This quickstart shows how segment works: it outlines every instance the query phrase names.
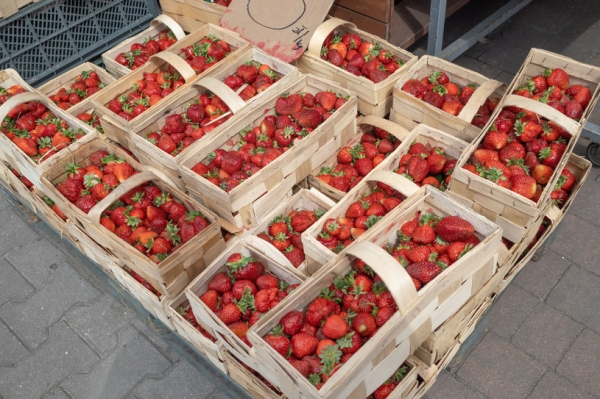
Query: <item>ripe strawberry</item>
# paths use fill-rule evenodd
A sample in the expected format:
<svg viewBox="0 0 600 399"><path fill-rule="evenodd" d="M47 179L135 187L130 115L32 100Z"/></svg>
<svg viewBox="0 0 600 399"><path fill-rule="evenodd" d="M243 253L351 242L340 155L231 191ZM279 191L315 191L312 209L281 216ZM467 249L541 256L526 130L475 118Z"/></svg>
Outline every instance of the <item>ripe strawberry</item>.
<svg viewBox="0 0 600 399"><path fill-rule="evenodd" d="M290 340L286 336L282 334L281 326L276 326L271 332L264 337L264 340L279 353L285 358L287 358L291 344Z"/></svg>
<svg viewBox="0 0 600 399"><path fill-rule="evenodd" d="M365 176L370 172L373 170L374 166L372 160L368 158L360 158L355 161L355 162L354 166L358 172L360 176Z"/></svg>
<svg viewBox="0 0 600 399"><path fill-rule="evenodd" d="M222 294L226 292L231 291L232 285L231 280L225 271L220 273L218 273L212 278L207 287L208 290L214 290Z"/></svg>
<svg viewBox="0 0 600 399"><path fill-rule="evenodd" d="M435 228L435 231L445 242L464 241L473 236L475 231L473 225L469 222L458 216L446 216L439 220Z"/></svg>
<svg viewBox="0 0 600 399"><path fill-rule="evenodd" d="M508 134L502 131L496 130L490 130L484 138L483 143L484 148L491 150L501 150L508 142Z"/></svg>
<svg viewBox="0 0 600 399"><path fill-rule="evenodd" d="M577 120L578 120L582 117L583 113L583 109L580 103L574 100L571 100L565 105L564 110L564 114L570 118Z"/></svg>
<svg viewBox="0 0 600 399"><path fill-rule="evenodd" d="M56 186L57 190L68 200L73 203L80 197L82 192L84 188L81 180L77 179L71 179L69 178L60 183Z"/></svg>
<svg viewBox="0 0 600 399"><path fill-rule="evenodd" d="M419 183L428 175L430 169L428 164L426 160L418 156L414 156L408 161L407 168L407 172L412 178L414 182Z"/></svg>
<svg viewBox="0 0 600 399"><path fill-rule="evenodd" d="M316 351L319 341L316 337L306 333L301 332L294 335L291 340L291 345L293 354L297 357L301 358L312 355Z"/></svg>
<svg viewBox="0 0 600 399"><path fill-rule="evenodd" d="M300 331L304 323L304 316L303 312L299 311L291 311L284 315L280 321L280 325L283 327L283 332L288 335L293 335Z"/></svg>
<svg viewBox="0 0 600 399"><path fill-rule="evenodd" d="M295 215L291 218L290 223L290 224L295 232L301 233L303 232L311 226L314 222L314 221L311 217L306 214L302 213L299 214Z"/></svg>
<svg viewBox="0 0 600 399"><path fill-rule="evenodd" d="M469 243L462 241L457 241L450 244L447 254L451 263L455 262L469 251L472 249L473 245Z"/></svg>
<svg viewBox="0 0 600 399"><path fill-rule="evenodd" d="M286 250L285 248L284 254L289 261L291 262L294 267L299 267L305 260L305 256L303 251L296 247L290 245Z"/></svg>
<svg viewBox="0 0 600 399"><path fill-rule="evenodd" d="M339 310L339 305L329 299L317 297L309 305L305 316L306 318L306 322L311 325L316 327L320 326L322 321L329 316Z"/></svg>
<svg viewBox="0 0 600 399"><path fill-rule="evenodd" d="M531 199L535 196L537 188L536 180L532 176L523 175L521 176L513 176L510 181L509 189L514 192L518 193L526 198Z"/></svg>
<svg viewBox="0 0 600 399"><path fill-rule="evenodd" d="M406 252L406 257L412 262L422 262L428 260L431 253L431 246L420 245L422 246L417 246L413 248L408 249Z"/></svg>
<svg viewBox="0 0 600 399"><path fill-rule="evenodd" d="M219 294L216 290L212 289L208 290L199 297L202 302L212 311L216 310L218 306Z"/></svg>
<svg viewBox="0 0 600 399"><path fill-rule="evenodd" d="M418 280L423 286L432 280L439 274L443 271L436 263L429 261L423 261L410 264L406 268L407 273L412 277Z"/></svg>
<svg viewBox="0 0 600 399"><path fill-rule="evenodd" d="M354 318L352 322L352 327L355 332L359 335L363 337L368 337L372 335L377 329L377 325L374 317L369 313L363 312L359 312Z"/></svg>
<svg viewBox="0 0 600 399"><path fill-rule="evenodd" d="M556 68L552 69L547 69L544 73L548 86L556 86L561 90L565 90L568 88L570 79L568 74L564 70L560 68Z"/></svg>
<svg viewBox="0 0 600 399"><path fill-rule="evenodd" d="M384 308L379 308L375 317L375 321L378 328L382 326L394 315L396 311L394 308L388 307L382 307Z"/></svg>
<svg viewBox="0 0 600 399"><path fill-rule="evenodd" d="M326 337L334 340L343 337L348 331L349 326L345 320L338 314L335 314L328 317L324 322L322 328L322 332Z"/></svg>

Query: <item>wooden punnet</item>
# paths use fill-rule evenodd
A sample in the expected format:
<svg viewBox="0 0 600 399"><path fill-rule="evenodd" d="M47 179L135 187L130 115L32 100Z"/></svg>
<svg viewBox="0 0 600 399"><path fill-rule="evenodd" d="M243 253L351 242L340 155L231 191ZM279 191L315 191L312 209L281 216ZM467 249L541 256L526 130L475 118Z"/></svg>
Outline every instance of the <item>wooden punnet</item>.
<svg viewBox="0 0 600 399"><path fill-rule="evenodd" d="M256 399L283 399L287 398L283 394L279 393L268 386L257 376L245 367L243 363L238 360L231 352L225 350L224 353L225 363L229 372L229 376L245 390L249 394Z"/></svg>
<svg viewBox="0 0 600 399"><path fill-rule="evenodd" d="M397 208L389 213L392 217L379 223L360 237L359 241L325 265L308 281L298 289L274 312L261 319L247 335L258 357L282 377L280 387L288 398L363 398L370 394L438 327L454 313L496 273L497 249L501 239L501 229L486 219L450 199L434 188L424 187L408 199L402 208ZM336 276L345 275L350 269L355 257L364 260L385 282L399 309L386 324L325 382L319 391L287 361L265 342L262 338L278 324L280 319L291 310L306 310L311 301L318 296L323 288L328 287ZM382 248L388 244L396 242L396 231L405 222L412 219L418 211L433 212L439 215L457 215L469 221L475 228L476 234L482 240L479 244L417 292L411 279L403 267Z"/></svg>
<svg viewBox="0 0 600 399"><path fill-rule="evenodd" d="M393 112L390 117L393 121L408 129L414 128L417 124L422 123L455 136L469 143L479 136L481 129L471 124L472 119L489 96L500 98L504 95L505 87L501 82L489 79L485 76L442 59L431 56L425 55L410 67L400 78L395 85L393 93ZM451 81L462 87L472 83L477 85L477 89L458 116L454 116L419 99L408 93L401 90L406 81L413 79L420 80L435 71L441 71L446 73Z"/></svg>
<svg viewBox="0 0 600 399"><path fill-rule="evenodd" d="M91 70L96 72L102 83L106 85L102 90L106 89L111 90L110 85L117 80L102 68L90 62L85 62L75 67L70 70L46 83L38 88L38 91L42 94L48 97L56 93L59 89L64 88L69 90L71 85L80 74L84 71L89 71ZM87 97L83 100L89 100L94 98L101 92L99 91ZM70 108L74 108L73 104Z"/></svg>
<svg viewBox="0 0 600 399"><path fill-rule="evenodd" d="M276 207L272 212L265 216L259 224L243 235L251 235L255 236L262 232L267 231L270 221L278 215L287 215L293 210L306 210L313 211L319 209L325 212L332 208L336 204L332 200L325 196L315 189L300 189L297 193ZM303 274L308 275L306 260L296 269ZM285 265L293 267L288 261ZM321 218L314 223L318 224Z"/></svg>
<svg viewBox="0 0 600 399"><path fill-rule="evenodd" d="M181 27L188 32L192 32L209 23L214 25L218 25L221 17L227 8L224 6L202 0L160 0L161 10L178 22Z"/></svg>
<svg viewBox="0 0 600 399"><path fill-rule="evenodd" d="M290 93L309 92L314 94L319 91L332 90L340 94L349 96L349 100L328 119L300 141L297 140L292 148L228 193L197 174L191 169L195 164L203 160L213 151L219 148L229 150L235 147L240 138L239 134L244 128L257 126L266 115L275 113L275 104L280 92L257 108L249 112L228 127L226 131L220 134L197 151L189 152L179 164L180 172L189 193L215 212L222 218L239 229L254 227L263 216L272 210L273 206L290 192L293 186L302 181L315 167L319 165L333 153L336 147L330 145L336 136L355 131L356 109L356 97L333 84L310 75L305 75L285 90Z"/></svg>
<svg viewBox="0 0 600 399"><path fill-rule="evenodd" d="M186 155L199 149L214 136L226 129L239 118L234 118L248 112L276 92L280 92L299 78L299 73L297 69L270 56L255 48L243 48L225 59L226 63L220 67L212 69L208 75L195 81L192 85L172 100L166 108L150 111L145 119L131 129L132 150L142 163L159 168L169 176L173 182L183 189L183 181L181 181L177 165ZM234 116L208 133L206 137L199 140L175 156L166 153L146 140L146 134L152 131L158 131L164 125L164 121L169 115L184 112L188 105L206 91L209 91L221 98L228 106ZM227 75L234 73L239 65L252 60L271 65L272 69L283 75L280 80L275 83L268 89L254 97L247 102L243 101L239 95L221 82Z"/></svg>
<svg viewBox="0 0 600 399"><path fill-rule="evenodd" d="M337 18L330 18L319 26L312 37L307 50L297 62L300 72L309 73L336 82L341 86L355 92L358 98L358 106L359 112L365 115L375 115L383 117L388 113L392 105L391 99L394 85L417 60L416 56L370 33L357 29L354 24ZM402 66L386 79L379 83L375 83L367 78L355 75L324 60L320 56L322 46L325 39L333 30L339 31L341 35L351 32L355 33L363 39L380 44L382 48L386 49L393 53L396 57L404 62Z"/></svg>
<svg viewBox="0 0 600 399"><path fill-rule="evenodd" d="M136 35L119 43L111 49L102 54L102 59L105 66L109 73L118 79L132 72L129 68L116 62L115 58L120 53L126 53L131 51L131 45L135 43L143 43L146 38L151 37L156 38L159 32L168 27L179 41L185 37L185 32L179 24L169 16L161 14L151 21L148 28Z"/></svg>
<svg viewBox="0 0 600 399"><path fill-rule="evenodd" d="M307 178L309 185L317 189L321 192L335 200L338 201L348 193L339 190L325 183L317 177L323 167L334 167L337 163L337 152L344 146L348 146L352 147L357 144L359 144L364 133L371 130L366 126L371 126L378 127L387 131L402 142L408 138L410 132L401 126L380 117L373 115L361 116L357 121L358 128L356 132L350 132L346 135L336 137L336 140L334 144L337 148L329 158L315 168Z"/></svg>
<svg viewBox="0 0 600 399"><path fill-rule="evenodd" d="M545 104L525 97L514 95L507 95L498 106L492 117L477 139L466 149L457 163L449 185L449 195L502 227L504 237L515 243L520 241L527 233L532 224L546 209L549 196L570 156L581 132L582 127L575 121ZM569 132L572 136L562 157L552 177L544 188L539 200L535 202L480 176L468 171L463 168L470 158L472 153L478 148L499 112L506 106L513 106L529 110L556 123Z"/></svg>
<svg viewBox="0 0 600 399"><path fill-rule="evenodd" d="M29 92L16 95L7 100L0 108L0 121L4 120L10 110L19 104L34 101L40 102L46 106L48 110L65 122L76 132L80 130L85 132L85 136L67 146L51 156L36 162L26 155L4 134L0 132L0 156L35 185L41 188L41 174L51 166L58 162L65 153L93 140L98 137L98 133L88 125L72 116L59 108L51 101L36 92Z"/></svg>
<svg viewBox="0 0 600 399"><path fill-rule="evenodd" d="M106 137L128 148L132 147L129 130L135 125L141 121L145 120L147 113L158 108L167 106L170 98L180 92L192 81L197 77L192 68L180 58L171 52L164 51L150 57L147 63L113 84L110 91L100 91L98 96L91 101L94 106L97 114L101 117L101 121ZM150 108L129 121L122 118L107 108L110 101L121 96L126 96L134 91L133 86L138 80L142 79L145 73L155 73L167 71L169 65L175 68L185 80L186 84L179 88Z"/></svg>
<svg viewBox="0 0 600 399"><path fill-rule="evenodd" d="M230 246L216 259L208 266L204 272L191 282L185 290L187 298L191 305L197 321L229 351L233 353L239 360L262 375L273 384L277 385L279 377L270 369L256 358L251 349L224 324L198 297L207 291L207 287L214 275L227 270L226 262L229 256L234 253L240 253L244 256L250 256L264 265L265 271L290 284L303 284L306 278L303 274L295 270L289 263L285 265L287 258L273 247L257 237L251 236L246 236ZM276 311L277 307L266 313L269 314Z"/></svg>
<svg viewBox="0 0 600 399"><path fill-rule="evenodd" d="M15 85L18 85L22 87L27 91L37 91L24 80L23 80L17 71L11 68L6 68L8 69L0 70L0 87L7 89Z"/></svg>

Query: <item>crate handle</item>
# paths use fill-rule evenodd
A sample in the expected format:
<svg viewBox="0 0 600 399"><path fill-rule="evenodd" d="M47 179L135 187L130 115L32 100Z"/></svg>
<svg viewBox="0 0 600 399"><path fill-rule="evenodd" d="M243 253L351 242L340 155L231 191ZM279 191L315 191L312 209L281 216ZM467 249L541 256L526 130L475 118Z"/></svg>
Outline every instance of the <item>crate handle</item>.
<svg viewBox="0 0 600 399"><path fill-rule="evenodd" d="M160 14L154 19L150 22L150 26L158 28L158 25L162 24L168 27L173 33L178 40L180 40L186 36L185 33L179 24L172 18L165 14Z"/></svg>
<svg viewBox="0 0 600 399"><path fill-rule="evenodd" d="M357 125L366 124L383 129L391 134L402 142L410 135L410 131L407 129L395 123L377 116L375 115L368 115L362 117L357 120Z"/></svg>
<svg viewBox="0 0 600 399"><path fill-rule="evenodd" d="M196 78L196 73L182 58L175 54L167 51L163 51L154 55L150 57L150 60L157 58L160 60L168 63L176 69L181 75L187 83Z"/></svg>
<svg viewBox="0 0 600 399"><path fill-rule="evenodd" d="M232 112L236 114L247 105L244 100L229 87L219 80L215 78L206 76L194 83L194 86L198 86L203 87L209 90L214 93L225 102Z"/></svg>
<svg viewBox="0 0 600 399"><path fill-rule="evenodd" d="M343 252L349 254L361 259L375 271L383 280L395 301L401 314L404 315L417 300L418 296L417 291L412 279L403 267L383 249L373 243L366 241L362 241L354 244Z"/></svg>
<svg viewBox="0 0 600 399"><path fill-rule="evenodd" d="M33 101L37 101L45 103L45 98L38 93L30 92L24 92L16 95L8 99L5 103L0 106L0 121L4 120L4 119L13 108L20 104Z"/></svg>
<svg viewBox="0 0 600 399"><path fill-rule="evenodd" d="M416 184L401 176L396 173L390 171L382 170L376 170L366 176L368 177L363 180L368 181L378 181L384 183L408 197L409 197L416 193L420 188Z"/></svg>
<svg viewBox="0 0 600 399"><path fill-rule="evenodd" d="M101 226L100 221L101 213L120 197L139 185L150 180L157 178L155 174L150 171L146 171L135 174L120 184L103 199L94 206L88 214L92 224L95 227L101 230L100 227Z"/></svg>
<svg viewBox="0 0 600 399"><path fill-rule="evenodd" d="M241 242L247 244L251 247L264 255L269 258L273 261L290 269L295 270L297 269L292 264L281 252L271 245L264 240L256 236L252 235L247 235L241 238Z"/></svg>
<svg viewBox="0 0 600 399"><path fill-rule="evenodd" d="M527 109L556 123L565 129L574 136L581 127L581 124L563 114L557 110L549 106L538 101L517 95L508 94L500 104L501 107L510 106L514 106Z"/></svg>
<svg viewBox="0 0 600 399"><path fill-rule="evenodd" d="M346 21L336 18L331 18L321 24L315 31L310 41L306 52L311 55L319 59L322 46L329 33L339 26L345 26L353 30L357 29L356 25L350 22Z"/></svg>
<svg viewBox="0 0 600 399"><path fill-rule="evenodd" d="M469 123L471 122L475 115L478 111L480 107L486 100L495 90L505 84L495 80L491 80L481 84L474 92L467 103L461 111L457 116L460 119Z"/></svg>

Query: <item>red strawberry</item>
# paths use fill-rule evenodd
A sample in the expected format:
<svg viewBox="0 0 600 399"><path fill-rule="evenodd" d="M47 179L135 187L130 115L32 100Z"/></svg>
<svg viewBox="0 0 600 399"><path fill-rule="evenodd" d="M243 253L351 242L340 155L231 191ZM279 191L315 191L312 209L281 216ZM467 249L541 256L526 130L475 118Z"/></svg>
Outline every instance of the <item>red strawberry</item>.
<svg viewBox="0 0 600 399"><path fill-rule="evenodd" d="M418 280L421 284L425 285L432 280L439 274L443 271L436 263L429 261L423 261L410 264L406 268L407 273L412 277Z"/></svg>
<svg viewBox="0 0 600 399"><path fill-rule="evenodd" d="M304 314L300 311L289 311L280 321L280 323L283 328L283 332L288 335L293 335L300 331L304 323Z"/></svg>
<svg viewBox="0 0 600 399"><path fill-rule="evenodd" d="M471 223L458 216L446 216L439 220L435 228L435 232L446 242L465 241L473 235L475 230Z"/></svg>
<svg viewBox="0 0 600 399"><path fill-rule="evenodd" d="M208 290L214 290L222 294L226 292L231 291L232 285L231 280L225 272L215 274L207 286Z"/></svg>
<svg viewBox="0 0 600 399"><path fill-rule="evenodd" d="M297 357L301 358L312 355L316 351L319 341L316 337L306 333L301 332L294 335L291 340L291 345L293 354Z"/></svg>
<svg viewBox="0 0 600 399"><path fill-rule="evenodd" d="M547 85L550 86L555 86L562 90L566 90L568 88L570 79L568 74L563 69L559 68L552 69L548 69L543 73L546 77Z"/></svg>
<svg viewBox="0 0 600 399"><path fill-rule="evenodd" d="M359 312L354 318L352 322L352 327L357 334L363 337L367 337L372 335L377 329L377 325L374 317L369 313L363 312Z"/></svg>

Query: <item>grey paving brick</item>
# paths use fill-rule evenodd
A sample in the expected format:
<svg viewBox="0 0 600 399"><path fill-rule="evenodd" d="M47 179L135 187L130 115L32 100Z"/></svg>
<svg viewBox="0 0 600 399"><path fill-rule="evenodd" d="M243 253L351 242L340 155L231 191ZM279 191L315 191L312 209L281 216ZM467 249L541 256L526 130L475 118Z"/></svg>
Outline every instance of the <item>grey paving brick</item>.
<svg viewBox="0 0 600 399"><path fill-rule="evenodd" d="M495 78L495 79L506 84L507 86L510 85L515 76L514 74L504 71L499 75Z"/></svg>
<svg viewBox="0 0 600 399"><path fill-rule="evenodd" d="M514 284L525 290L541 300L545 299L555 285L567 269L571 263L563 257L551 251L547 251L541 259L537 262L531 261L518 273L511 284Z"/></svg>
<svg viewBox="0 0 600 399"><path fill-rule="evenodd" d="M34 289L15 269L15 268L3 259L0 257L0 306L12 300L22 300L32 293Z"/></svg>
<svg viewBox="0 0 600 399"><path fill-rule="evenodd" d="M600 226L600 210L598 206L598 198L600 198L600 183L589 176L584 183L580 191L574 200L568 212L581 218L593 224ZM590 176L593 172L591 170Z"/></svg>
<svg viewBox="0 0 600 399"><path fill-rule="evenodd" d="M84 374L75 374L63 382L61 386L68 394L76 398L99 399L121 398L125 395L146 376L162 376L173 364L166 358L147 340L145 336L132 327L129 327L119 335L119 345L114 352L107 356L88 373Z"/></svg>
<svg viewBox="0 0 600 399"><path fill-rule="evenodd" d="M529 52L529 48L519 47L497 39L484 53L477 58L480 61L514 75L518 72L522 64L526 58Z"/></svg>
<svg viewBox="0 0 600 399"><path fill-rule="evenodd" d="M76 371L86 371L98 360L98 356L63 322L59 322L50 329L48 341L29 357L19 363L16 367L6 368L0 368L0 395L8 399L17 398L39 398L46 392Z"/></svg>
<svg viewBox="0 0 600 399"><path fill-rule="evenodd" d="M200 397L205 397L213 392L217 387L205 376L193 367L186 361L181 361L163 378L159 380L151 379L146 379L141 385L136 388L135 395L141 398L148 399L194 399Z"/></svg>
<svg viewBox="0 0 600 399"><path fill-rule="evenodd" d="M531 390L545 371L544 366L515 348L502 338L493 332L489 332L466 360L458 372L458 376L475 389L491 399L520 399L525 397Z"/></svg>
<svg viewBox="0 0 600 399"><path fill-rule="evenodd" d="M5 321L25 343L30 348L35 348L47 338L47 328L58 321L70 307L78 303L89 302L99 295L99 291L83 278L67 263L61 263L56 269L50 282L22 303L11 303L2 308L0 315Z"/></svg>
<svg viewBox="0 0 600 399"><path fill-rule="evenodd" d="M502 70L484 63L474 58L465 55L461 55L452 62L456 64L474 71L480 73L485 76L491 79L494 79L502 73Z"/></svg>
<svg viewBox="0 0 600 399"><path fill-rule="evenodd" d="M548 6L547 1L533 1L517 13L510 19L516 23L525 24L534 27L551 35L557 32L557 26L561 27L568 24L573 20L573 16L569 13L565 12L568 7L564 2L561 4L556 4L552 7ZM523 36L529 36L529 31L523 32ZM549 20L553 20L552 24L547 23Z"/></svg>
<svg viewBox="0 0 600 399"><path fill-rule="evenodd" d="M504 291L501 296L493 306L490 311L490 319L488 328L506 339L510 339L517 330L528 315L538 302L535 297L520 288L510 284Z"/></svg>
<svg viewBox="0 0 600 399"><path fill-rule="evenodd" d="M501 29L496 30L495 34L497 34L496 39L497 41L528 49L533 47L540 48L543 43L547 41L549 36L556 36L550 33L547 28L533 25L528 21L520 21L512 19L509 22L504 24ZM521 64L524 60L524 59L521 60Z"/></svg>
<svg viewBox="0 0 600 399"><path fill-rule="evenodd" d="M554 288L549 295L546 302L550 305L573 318L573 319L594 330L600 333L600 314L598 311L598 304L600 300L600 292L598 288L600 285L600 277L585 270L577 265L571 265L559 282Z"/></svg>
<svg viewBox="0 0 600 399"><path fill-rule="evenodd" d="M583 326L557 310L543 303L539 303L524 322L520 329L515 333L511 341L512 344L523 351L551 368L556 366L583 328Z"/></svg>
<svg viewBox="0 0 600 399"><path fill-rule="evenodd" d="M44 238L25 247L20 247L12 251L5 256L8 261L22 274L26 277L29 282L37 288L42 286L47 283L56 265L65 259L65 255L46 239Z"/></svg>
<svg viewBox="0 0 600 399"><path fill-rule="evenodd" d="M590 241L582 238L585 237L600 237L600 227L593 224L582 218L577 216L571 212L567 212L559 226L559 234L550 247L551 250L565 257L575 263L600 276L600 262L597 261L600 257L600 246L596 245L590 245Z"/></svg>
<svg viewBox="0 0 600 399"><path fill-rule="evenodd" d="M54 391L47 394L42 398L44 399L69 399L65 392L63 391L59 388L58 388L54 390Z"/></svg>
<svg viewBox="0 0 600 399"><path fill-rule="evenodd" d="M0 212L0 219L2 222L3 226L10 226L10 229L0 229L0 256L2 256L8 252L18 247L26 246L39 239L39 235L13 211L11 207L8 207Z"/></svg>
<svg viewBox="0 0 600 399"><path fill-rule="evenodd" d="M456 379L453 375L446 371L442 371L434 384L423 397L423 399L483 399L482 395L468 387L465 383Z"/></svg>
<svg viewBox="0 0 600 399"><path fill-rule="evenodd" d="M566 398L575 399L589 399L594 398L579 387L553 371L547 371L531 393L527 398L530 399Z"/></svg>
<svg viewBox="0 0 600 399"><path fill-rule="evenodd" d="M575 19L569 24L568 23L558 35L559 37L565 33L569 33L569 35L572 39L570 43L561 52L561 54L579 61L586 63L591 59L594 54L590 49L591 43L594 43L600 33L600 22L597 17L600 12L598 9L594 14L594 9L588 9L586 13Z"/></svg>
<svg viewBox="0 0 600 399"><path fill-rule="evenodd" d="M600 391L600 379L597 377L600 371L598 360L600 357L600 335L586 328L573 344L557 368L556 371L589 393L597 395Z"/></svg>
<svg viewBox="0 0 600 399"><path fill-rule="evenodd" d="M0 211L1 211L8 206L9 206L9 203L3 193L0 192Z"/></svg>
<svg viewBox="0 0 600 399"><path fill-rule="evenodd" d="M66 322L76 331L98 352L102 354L106 353L116 346L118 342L118 331L124 328L135 316L132 312L108 294L104 294L100 299L88 306L84 305L78 306L70 310L65 317Z"/></svg>
<svg viewBox="0 0 600 399"><path fill-rule="evenodd" d="M491 35L489 35L481 39L463 53L463 55L476 59L477 59L491 47L495 42L495 38Z"/></svg>
<svg viewBox="0 0 600 399"><path fill-rule="evenodd" d="M165 337L166 334L170 334L170 330L163 326L160 331L156 331L149 327L149 325L143 322L138 318L133 319L131 324L147 337L148 340L166 357L173 363L177 362L182 358L169 344Z"/></svg>
<svg viewBox="0 0 600 399"><path fill-rule="evenodd" d="M22 359L30 353L22 344L13 333L9 330L5 324L0 321L0 342L2 343L0 346L0 367L14 366Z"/></svg>

